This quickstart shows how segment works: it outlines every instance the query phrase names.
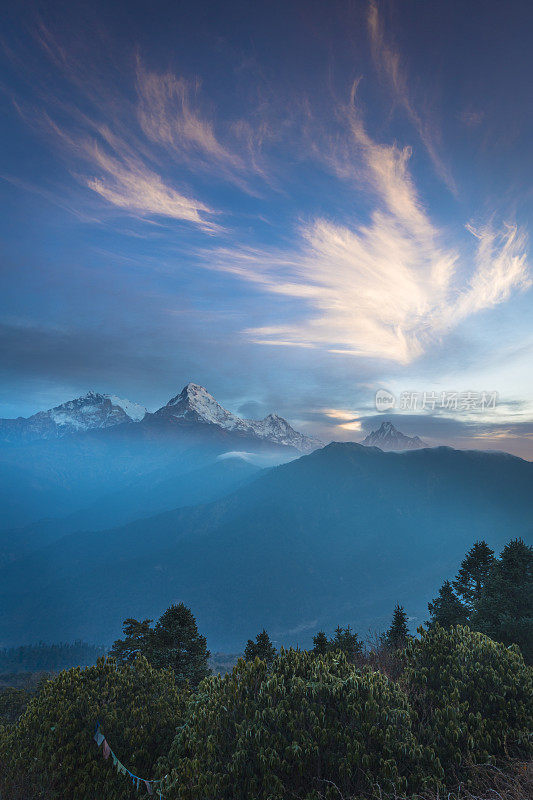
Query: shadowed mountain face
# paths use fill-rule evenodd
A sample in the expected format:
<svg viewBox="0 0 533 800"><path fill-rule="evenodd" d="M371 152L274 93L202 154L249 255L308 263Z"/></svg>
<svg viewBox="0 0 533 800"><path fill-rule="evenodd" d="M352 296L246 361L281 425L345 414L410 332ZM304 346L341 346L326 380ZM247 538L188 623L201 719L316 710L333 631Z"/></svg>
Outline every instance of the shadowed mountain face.
<svg viewBox="0 0 533 800"><path fill-rule="evenodd" d="M73 514L117 493L122 495L121 506L128 506L123 493L132 490L131 501L140 516L174 507L173 503L154 504L149 492L152 486L208 465L225 453L244 453L247 458L256 456L262 466L283 463L322 444L297 432L282 418L272 415L260 421L242 420L224 409L201 387L189 383L181 392L153 415L127 401L111 403L110 396L91 394L44 413L38 437L35 419L0 421L0 434L7 429L1 424L14 422L21 425L21 440L4 442L0 455L0 502L3 511L0 530L28 525L44 517L59 517ZM147 500L145 508L139 508L138 484ZM127 520L115 516L110 517L109 525Z"/></svg>
<svg viewBox="0 0 533 800"><path fill-rule="evenodd" d="M44 519L21 528L0 530L0 568L15 560L55 541L65 535L79 531L100 530L134 521L167 510L209 502L225 495L250 481L261 471L260 467L241 456L233 455L215 461L192 471L173 475L170 469L155 472L137 479L123 489L103 496L95 503L64 517Z"/></svg>
<svg viewBox="0 0 533 800"><path fill-rule="evenodd" d="M71 535L10 565L0 573L0 601L4 610L0 623L0 642L7 644L25 639L110 641L120 633L121 621L128 616L157 617L171 602L182 601L191 606L213 650L238 651L252 634L266 627L278 643L308 645L317 629L351 624L364 634L369 625L384 627L396 602L404 604L415 626L425 619L427 601L434 596L443 579L454 573L463 554L476 539L483 538L497 550L514 535L531 539L533 502L533 464L504 454L456 451L445 447L395 454L359 445L334 443L305 457L268 471L237 491L208 505L182 509L108 531Z"/></svg>

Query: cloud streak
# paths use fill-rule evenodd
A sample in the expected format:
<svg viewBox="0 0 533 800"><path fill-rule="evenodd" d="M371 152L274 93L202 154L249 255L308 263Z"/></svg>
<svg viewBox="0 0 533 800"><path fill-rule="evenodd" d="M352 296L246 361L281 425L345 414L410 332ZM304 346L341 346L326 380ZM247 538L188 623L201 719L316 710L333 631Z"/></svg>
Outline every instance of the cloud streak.
<svg viewBox="0 0 533 800"><path fill-rule="evenodd" d="M311 152L341 178L357 179L363 201L369 201L370 213L367 221L340 222L323 214L299 223L297 242L289 249L215 248L203 253L204 264L254 284L262 292L285 299L273 322L246 328L249 341L281 347L318 348L334 353L410 363L459 323L484 309L506 302L514 291L524 291L531 285L524 232L516 226L468 228L475 242L473 260L468 248L459 249L454 238L438 228L423 205L409 168L411 147L378 142L369 134L357 104L357 82L353 83L349 101L335 106L332 123L342 126L336 138L324 134L324 122L314 128L315 116L304 103L308 128L300 139L305 152L314 133ZM246 147L239 156L226 142L200 102L200 84L166 72L149 71L138 56L135 61L135 101L117 101L103 95L99 114L90 80L76 71L72 75L63 49L54 63L83 96L81 102L55 103L37 119L77 159L71 171L78 181L115 209L139 217L184 221L208 234L222 230L215 222L216 210L181 187L181 181L162 172L170 153L192 170L200 168L233 181L241 181L246 169ZM388 75L397 96L410 115L437 167L440 163L430 135L412 106L398 52L387 42L375 2L369 5L368 22L375 58ZM55 50L46 37L43 46L48 55ZM227 124L226 133L232 131L234 145L237 129Z"/></svg>
<svg viewBox="0 0 533 800"><path fill-rule="evenodd" d="M243 170L244 166L242 159L224 146L216 136L213 123L201 114L196 102L200 87L199 81L190 82L169 72L161 74L149 71L145 68L140 58L137 58L137 85L138 101L137 114L140 126L147 138L152 142L166 146L174 153L184 158L204 160L209 163L215 163L226 169Z"/></svg>
<svg viewBox="0 0 533 800"><path fill-rule="evenodd" d="M368 7L367 22L372 53L375 65L379 72L389 84L391 88L396 101L404 110L417 131L438 175L453 194L457 194L457 188L454 180L449 170L438 151L437 142L439 137L436 129L427 115L423 116L418 112L413 103L409 92L407 79L403 68L400 53L387 38L376 1L371 0Z"/></svg>
<svg viewBox="0 0 533 800"><path fill-rule="evenodd" d="M189 222L208 232L213 232L220 228L205 216L215 213L208 206L193 198L184 195L164 182L160 176L138 160L122 156L114 157L104 152L98 144L94 143L84 148L88 157L99 170L99 176L82 178L87 186L111 204L119 208L138 214Z"/></svg>
<svg viewBox="0 0 533 800"><path fill-rule="evenodd" d="M376 198L376 206L367 224L349 226L318 218L300 226L300 245L291 251L274 253L255 250L219 250L205 258L212 267L229 272L255 284L263 291L293 299L303 305L292 315L305 318L298 321L251 328L244 333L253 341L263 344L325 349L333 353L384 359L406 365L419 357L436 341L467 317L506 301L514 291L524 291L531 286L524 231L510 224L500 230L468 228L476 240L473 271L468 269L470 256L445 242L446 237L432 222L422 205L408 167L410 149L377 143L369 136L355 107L355 86L350 107L344 110L353 139L361 158L361 167ZM466 273L470 276L462 281L459 275Z"/></svg>
<svg viewBox="0 0 533 800"><path fill-rule="evenodd" d="M164 132L168 127L168 137L175 128L158 107L156 87L162 85L182 87L182 105L186 120L182 129L175 129L176 138L188 142L194 141L221 159L223 153L207 123L203 123L190 109L185 83L166 75L162 84L143 70L138 59L139 92L143 89L145 95L139 94L140 131L132 122L136 112L122 94L106 88L95 67L90 73L81 69L75 57L69 58L66 50L41 22L34 33L36 40L57 72L58 82L54 89L37 81L35 87L38 102L30 103L13 98L13 106L25 121L48 135L68 158L70 171L76 180L115 208L141 218L165 218L188 223L208 233L223 230L212 220L216 210L175 185L175 181L162 174L159 153L149 146L151 142L164 143ZM159 129L155 130L157 114L161 114ZM21 61L12 57L18 65Z"/></svg>

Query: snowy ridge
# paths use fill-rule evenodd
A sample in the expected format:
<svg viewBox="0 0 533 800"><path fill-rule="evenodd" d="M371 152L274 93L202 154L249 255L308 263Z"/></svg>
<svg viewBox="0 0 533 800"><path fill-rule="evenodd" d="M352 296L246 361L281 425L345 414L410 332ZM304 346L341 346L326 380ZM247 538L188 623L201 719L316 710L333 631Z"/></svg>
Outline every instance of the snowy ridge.
<svg viewBox="0 0 533 800"><path fill-rule="evenodd" d="M294 430L286 420L275 414L271 414L259 421L243 419L223 408L205 388L193 383L188 383L182 391L156 412L155 416L164 417L171 417L178 420L216 425L228 431L236 431L278 444L293 447L303 453L308 453L324 445L318 440L304 435Z"/></svg>
<svg viewBox="0 0 533 800"><path fill-rule="evenodd" d="M21 442L42 439L58 439L69 435L97 429L109 428L126 423L136 425L145 422L170 420L174 423L213 425L228 431L236 432L265 441L293 448L302 453L308 453L323 446L322 442L295 431L286 420L274 413L259 421L243 419L223 408L205 388L190 382L181 392L152 415L143 406L112 394L102 394L91 391L87 394L26 418L0 420L0 440L7 442Z"/></svg>
<svg viewBox="0 0 533 800"><path fill-rule="evenodd" d="M387 451L398 451L425 448L429 446L417 436L413 437L409 437L397 430L391 422L386 421L382 423L379 429L370 433L361 443L366 446L374 446Z"/></svg>
<svg viewBox="0 0 533 800"><path fill-rule="evenodd" d="M137 403L124 399L120 398L115 395L105 394L104 397L108 398L112 405L121 408L132 421L139 421L143 419L147 413L147 409L143 406Z"/></svg>
<svg viewBox="0 0 533 800"><path fill-rule="evenodd" d="M15 420L0 420L0 434L4 441L29 441L39 439L51 439L60 438L70 434L101 428L107 428L124 423L138 422L143 419L147 412L142 406L114 395L102 394L91 391L85 395L66 402L49 410L36 413L28 418L19 418Z"/></svg>

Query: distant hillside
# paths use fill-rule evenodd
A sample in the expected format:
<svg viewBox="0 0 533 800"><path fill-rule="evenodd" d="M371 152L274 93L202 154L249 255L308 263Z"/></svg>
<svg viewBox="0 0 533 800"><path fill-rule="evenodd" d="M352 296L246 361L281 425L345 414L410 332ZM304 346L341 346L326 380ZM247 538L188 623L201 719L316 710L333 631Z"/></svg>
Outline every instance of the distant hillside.
<svg viewBox="0 0 533 800"><path fill-rule="evenodd" d="M385 625L396 602L404 604L414 626L427 618L426 604L447 576L455 572L460 559L475 540L482 537L496 549L515 535L531 540L533 512L533 464L505 454L437 448L400 453L387 453L360 445L335 443L290 463L271 469L234 493L208 505L186 508L107 531L70 535L0 571L0 641L18 643L22 632L29 642L39 637L51 640L82 638L108 643L120 633L121 621L128 616L157 617L170 603L181 600L192 607L213 651L239 652L249 636L266 627L277 643L308 643L315 630L350 624L364 633L369 625Z"/></svg>
<svg viewBox="0 0 533 800"><path fill-rule="evenodd" d="M251 480L260 472L262 468L237 455L216 460L190 472L182 472L182 467L178 467L178 474L174 474L171 466L139 477L120 490L103 495L95 502L80 510L63 517L47 518L20 528L0 529L0 567L51 543L67 534L85 530L99 530L127 523L165 511L212 501L229 493Z"/></svg>

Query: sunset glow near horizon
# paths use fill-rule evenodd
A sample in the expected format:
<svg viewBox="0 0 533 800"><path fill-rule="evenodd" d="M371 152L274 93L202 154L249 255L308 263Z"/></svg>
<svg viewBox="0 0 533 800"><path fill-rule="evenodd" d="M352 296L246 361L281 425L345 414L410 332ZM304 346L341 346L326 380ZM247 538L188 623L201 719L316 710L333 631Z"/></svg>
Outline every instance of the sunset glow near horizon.
<svg viewBox="0 0 533 800"><path fill-rule="evenodd" d="M3 250L0 296L1 368L0 417L26 416L93 390L124 396L155 410L191 380L202 385L232 412L254 419L276 411L301 431L321 438L358 441L387 417L407 435L420 435L427 443L503 450L533 459L533 354L531 241L533 105L530 98L532 5L488 2L423 3L397 3L61 3L17 3L5 12L2 69L1 229ZM375 409L379 389L390 391L397 402L386 414Z"/></svg>

